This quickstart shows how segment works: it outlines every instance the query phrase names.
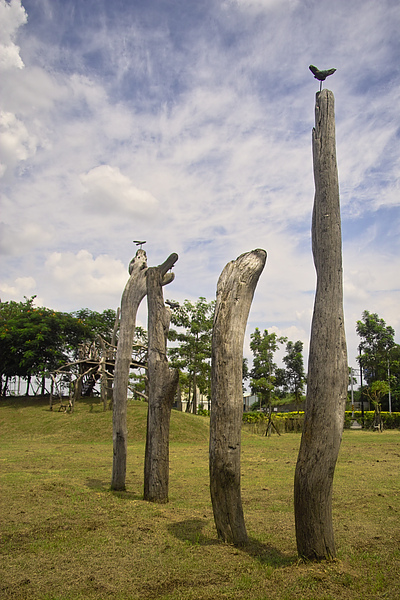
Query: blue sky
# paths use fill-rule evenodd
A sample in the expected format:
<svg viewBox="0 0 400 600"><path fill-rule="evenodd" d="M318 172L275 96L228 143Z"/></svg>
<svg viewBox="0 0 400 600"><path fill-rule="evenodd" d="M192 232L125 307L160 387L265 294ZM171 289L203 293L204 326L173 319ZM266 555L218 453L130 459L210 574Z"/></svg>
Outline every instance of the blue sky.
<svg viewBox="0 0 400 600"><path fill-rule="evenodd" d="M166 288L164 296L178 300L215 297L216 283L225 264L244 252L260 247L268 252L267 264L258 285L249 319L245 354L249 356L248 339L255 326L303 341L307 355L315 286L315 272L311 254L310 231L314 190L311 149L315 94L319 85L307 68L309 64L338 71L324 83L335 94L337 151L342 211L345 316L350 365L356 367L357 341L355 325L365 309L377 313L400 332L400 195L399 186L400 6L397 0L112 0L0 0L0 187L0 249L1 253L0 296L3 302L37 294L37 303L60 310L117 308L126 281L128 264L135 251L133 239L145 239L149 265L159 264L172 252L179 253L175 281ZM146 325L146 303L139 312L139 324Z"/></svg>

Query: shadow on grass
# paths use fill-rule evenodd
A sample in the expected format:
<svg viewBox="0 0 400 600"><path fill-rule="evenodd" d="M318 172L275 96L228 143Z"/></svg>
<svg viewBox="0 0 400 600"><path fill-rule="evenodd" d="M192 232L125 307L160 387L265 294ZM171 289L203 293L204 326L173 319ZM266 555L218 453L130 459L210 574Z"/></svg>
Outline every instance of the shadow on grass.
<svg viewBox="0 0 400 600"><path fill-rule="evenodd" d="M108 480L107 482L97 479L87 478L86 482L86 486L98 492L110 493L119 499L124 500L143 500L143 496L139 493L127 491L115 491L110 489L110 483Z"/></svg>
<svg viewBox="0 0 400 600"><path fill-rule="evenodd" d="M284 567L295 563L299 558L295 555L285 555L272 545L262 543L254 538L250 537L245 545L240 546L236 548L237 552L242 552L247 554L262 564L268 565L274 567ZM175 537L192 545L207 546L225 544L216 538L210 538L203 534L202 530L208 521L205 519L194 518L175 523L171 523L168 527L169 530Z"/></svg>
<svg viewBox="0 0 400 600"><path fill-rule="evenodd" d="M211 539L202 533L202 529L207 523L206 519L193 518L182 521L169 524L167 527L171 534L181 541L187 542L192 545L198 545L203 546L220 544L219 539Z"/></svg>
<svg viewBox="0 0 400 600"><path fill-rule="evenodd" d="M0 398L0 406L10 408L19 409L29 407L49 407L49 397L45 396L8 396Z"/></svg>
<svg viewBox="0 0 400 600"><path fill-rule="evenodd" d="M17 410L27 408L33 408L40 407L46 410L50 411L50 399L49 395L38 395L36 396L12 396L0 397L0 407L12 408ZM100 397L95 397L82 397L77 400L76 405L83 405L92 411L99 412L104 412L103 408L103 404ZM68 405L69 397L64 395L61 400L58 396L54 396L52 403L52 411L57 412L59 408L60 404Z"/></svg>

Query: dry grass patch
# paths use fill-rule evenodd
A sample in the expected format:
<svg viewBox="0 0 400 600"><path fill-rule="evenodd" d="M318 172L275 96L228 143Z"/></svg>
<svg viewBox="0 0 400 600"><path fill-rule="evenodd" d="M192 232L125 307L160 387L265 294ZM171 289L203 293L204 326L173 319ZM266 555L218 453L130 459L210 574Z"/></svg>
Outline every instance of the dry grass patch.
<svg viewBox="0 0 400 600"><path fill-rule="evenodd" d="M268 438L243 433L242 480L244 510L250 541L246 547L236 548L216 540L208 484L208 418L176 413L172 414L170 501L166 506L147 503L142 498L146 407L140 403L130 403L127 492L110 492L112 461L111 414L102 412L100 406L80 403L75 414L50 413L45 405L22 401L16 406L0 403L1 553L0 593L1 599L58 600L142 600L158 598L164 600L325 600L334 599L353 600L398 599L400 574L399 483L400 431L387 431L382 434L356 431L345 431L335 478L334 495L334 521L338 554L336 561L317 564L298 562L295 543L293 508L293 477L300 437L298 433Z"/></svg>

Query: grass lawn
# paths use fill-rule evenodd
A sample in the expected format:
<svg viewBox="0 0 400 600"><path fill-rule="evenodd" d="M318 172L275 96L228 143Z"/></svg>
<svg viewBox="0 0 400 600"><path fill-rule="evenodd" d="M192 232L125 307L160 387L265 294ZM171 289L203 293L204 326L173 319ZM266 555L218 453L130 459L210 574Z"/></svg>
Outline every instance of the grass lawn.
<svg viewBox="0 0 400 600"><path fill-rule="evenodd" d="M80 401L73 414L48 410L47 402L31 399L0 400L0 519L1 523L0 599L59 600L123 599L204 600L236 599L247 600L347 600L399 600L400 593L400 431L385 431L381 434L367 431L345 431L335 476L334 491L334 523L338 558L332 562L308 563L297 560L293 510L293 478L300 438L297 433L267 438L242 431L242 497L250 542L245 548L239 548L219 542L216 537L208 486L208 418L173 412L171 420L170 467L170 501L166 506L148 503L142 500L146 412L146 404L130 401L128 413L129 442L126 492L111 492L112 444L112 412L103 413L99 402Z"/></svg>

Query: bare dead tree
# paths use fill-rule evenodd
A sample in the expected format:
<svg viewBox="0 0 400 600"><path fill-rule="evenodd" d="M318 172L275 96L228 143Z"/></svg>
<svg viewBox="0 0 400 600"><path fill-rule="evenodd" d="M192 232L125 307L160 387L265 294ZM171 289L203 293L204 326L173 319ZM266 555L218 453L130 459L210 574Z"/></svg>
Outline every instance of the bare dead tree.
<svg viewBox="0 0 400 600"><path fill-rule="evenodd" d="M116 490L124 490L126 477L127 441L127 398L132 350L138 308L147 291L146 275L147 271L147 257L144 250L138 249L129 266L130 277L125 287L121 300L121 307L120 328L114 373L113 400L113 461L111 489ZM166 273L163 280L163 285L170 283L174 278L173 274Z"/></svg>
<svg viewBox="0 0 400 600"><path fill-rule="evenodd" d="M165 307L162 289L162 282L167 270L171 268L178 258L177 254L172 254L163 265L147 269L148 332L148 410L144 476L144 500L162 503L168 502L169 466L169 434L170 416L173 402L179 379L179 370L169 368L167 356L167 339L172 309Z"/></svg>
<svg viewBox="0 0 400 600"><path fill-rule="evenodd" d="M294 497L297 547L300 556L316 560L331 558L336 556L332 518L332 491L333 477L341 441L348 381L347 353L343 309L341 225L338 177L336 159L334 97L330 90L325 89L316 95L315 126L313 130L313 151L315 194L312 224L312 246L317 278L317 283L311 332L304 426L296 468L294 484Z"/></svg>
<svg viewBox="0 0 400 600"><path fill-rule="evenodd" d="M241 429L243 406L242 384L243 344L247 319L257 282L266 262L266 251L258 249L240 256L226 265L218 281L212 340L210 447L209 451L210 473L210 489L215 522L218 536L222 540L238 545L244 544L247 540L247 535L242 507L240 485L240 465Z"/></svg>

